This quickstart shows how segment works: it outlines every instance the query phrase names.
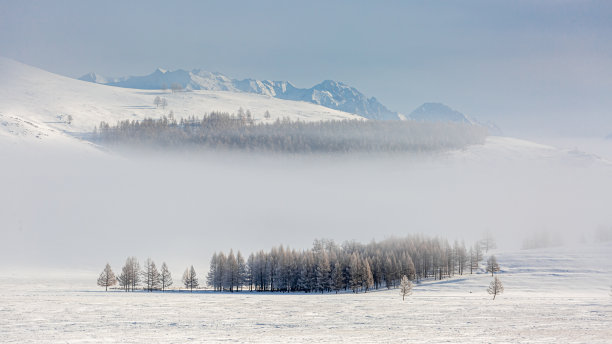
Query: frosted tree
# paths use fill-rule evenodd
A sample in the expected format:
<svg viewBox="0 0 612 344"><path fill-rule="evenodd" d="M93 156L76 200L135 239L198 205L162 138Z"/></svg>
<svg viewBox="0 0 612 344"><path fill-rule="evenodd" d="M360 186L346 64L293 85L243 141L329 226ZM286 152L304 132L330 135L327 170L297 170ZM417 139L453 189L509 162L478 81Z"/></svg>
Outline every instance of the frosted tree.
<svg viewBox="0 0 612 344"><path fill-rule="evenodd" d="M350 286L354 293L358 292L359 288L361 287L362 277L363 276L362 269L361 261L355 251L351 256L349 265L350 277Z"/></svg>
<svg viewBox="0 0 612 344"><path fill-rule="evenodd" d="M315 272L316 282L315 288L322 293L330 288L330 273L331 271L328 256L323 250L318 258L318 262L315 268Z"/></svg>
<svg viewBox="0 0 612 344"><path fill-rule="evenodd" d="M470 252L471 256L470 271L471 274L474 270L479 270L479 263L482 258L482 249L480 245L480 243L476 243L473 248Z"/></svg>
<svg viewBox="0 0 612 344"><path fill-rule="evenodd" d="M484 248L485 253L488 253L488 250L496 248L496 244L494 239L490 231L488 229L484 234L482 240L480 241L482 248L483 250Z"/></svg>
<svg viewBox="0 0 612 344"><path fill-rule="evenodd" d="M197 289L199 284L198 283L197 275L193 266L190 266L192 267L186 269L183 275L183 282L184 286L192 291L195 287Z"/></svg>
<svg viewBox="0 0 612 344"><path fill-rule="evenodd" d="M177 83L172 83L170 87L173 94L174 93L175 93L183 90L183 86L181 84Z"/></svg>
<svg viewBox="0 0 612 344"><path fill-rule="evenodd" d="M165 262L162 263L162 264L160 276L160 282L162 290L162 292L166 290L165 289L173 284L173 282L171 274Z"/></svg>
<svg viewBox="0 0 612 344"><path fill-rule="evenodd" d="M168 105L167 99L165 98L161 98L160 105L164 110Z"/></svg>
<svg viewBox="0 0 612 344"><path fill-rule="evenodd" d="M401 280L400 285L400 295L402 295L402 299L404 302L405 296L409 296L412 294L412 290L413 286L411 281L410 281L406 275L404 275Z"/></svg>
<svg viewBox="0 0 612 344"><path fill-rule="evenodd" d="M123 268L121 273L118 277L118 281L121 287L125 289L126 292L131 290L133 291L140 283L140 267L138 262L135 257L130 257L126 259L126 262Z"/></svg>
<svg viewBox="0 0 612 344"><path fill-rule="evenodd" d="M269 111L267 109L266 112L264 114L264 118L266 119L270 119L271 117L271 115Z"/></svg>
<svg viewBox="0 0 612 344"><path fill-rule="evenodd" d="M237 282L240 289L242 292L242 287L246 284L247 278L247 269L245 261L243 256L239 250L237 253L236 259L238 267L238 277Z"/></svg>
<svg viewBox="0 0 612 344"><path fill-rule="evenodd" d="M158 96L156 96L154 100L154 103L156 106L157 109L160 105L161 103L161 98Z"/></svg>
<svg viewBox="0 0 612 344"><path fill-rule="evenodd" d="M132 257L128 259L126 263L129 267L129 271L132 290L133 292L137 286L140 285L141 280L140 277L140 266L138 261L136 257Z"/></svg>
<svg viewBox="0 0 612 344"><path fill-rule="evenodd" d="M142 275L143 281L145 285L145 289L150 292L154 290L159 288L160 284L160 274L156 267L155 263L149 257L145 262L145 266Z"/></svg>
<svg viewBox="0 0 612 344"><path fill-rule="evenodd" d="M238 264L232 249L230 251L225 262L224 271L225 271L224 275L225 279L223 283L225 289L229 289L232 293L234 290L234 286L237 286L238 274Z"/></svg>
<svg viewBox="0 0 612 344"><path fill-rule="evenodd" d="M495 256L493 255L492 255L488 258L487 263L486 271L490 273L491 271L492 277L494 273L499 271L500 269Z"/></svg>
<svg viewBox="0 0 612 344"><path fill-rule="evenodd" d="M104 269L101 273L97 281L98 286L105 287L105 291L107 291L109 286L113 286L113 285L117 284L117 280L109 264L107 263L105 268Z"/></svg>
<svg viewBox="0 0 612 344"><path fill-rule="evenodd" d="M339 261L334 266L332 271L331 274L332 284L332 288L336 293L343 288L344 284L344 279L342 267Z"/></svg>
<svg viewBox="0 0 612 344"><path fill-rule="evenodd" d="M128 292L131 285L129 270L128 266L124 265L120 274L117 278L118 281L121 288Z"/></svg>
<svg viewBox="0 0 612 344"><path fill-rule="evenodd" d="M495 278L491 282L487 290L489 294L493 295L493 301L498 293L499 294L503 293L504 289L500 279L496 276L493 277Z"/></svg>
<svg viewBox="0 0 612 344"><path fill-rule="evenodd" d="M210 266L208 274L206 280L208 286L213 287L214 290L218 289L217 288L218 283L217 282L218 276L217 271L218 273L217 253L215 252L211 258L210 261Z"/></svg>
<svg viewBox="0 0 612 344"><path fill-rule="evenodd" d="M374 281L372 272L370 266L369 260L366 258L363 263L363 282L364 291L367 292L370 288L374 286Z"/></svg>

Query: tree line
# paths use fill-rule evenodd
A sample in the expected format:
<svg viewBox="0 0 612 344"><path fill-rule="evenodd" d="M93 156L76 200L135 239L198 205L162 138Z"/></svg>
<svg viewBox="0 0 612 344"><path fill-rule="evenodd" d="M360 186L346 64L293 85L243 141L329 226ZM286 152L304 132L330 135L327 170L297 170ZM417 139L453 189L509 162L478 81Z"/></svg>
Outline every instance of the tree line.
<svg viewBox="0 0 612 344"><path fill-rule="evenodd" d="M297 153L371 152L424 152L463 148L469 145L483 143L487 133L486 129L480 126L458 123L431 123L411 121L374 121L348 120L311 122L295 121L285 118L274 121L256 122L250 112L240 109L237 115L219 112L213 112L200 118L194 116L177 120L172 115L158 119L124 120L112 125L103 121L93 132L92 139L100 144L144 146L151 148L204 148Z"/></svg>
<svg viewBox="0 0 612 344"><path fill-rule="evenodd" d="M455 241L452 245L442 238L432 238L416 235L365 244L346 242L341 245L329 240L315 240L312 249L299 251L281 246L275 247L266 252L262 250L251 254L245 259L239 250L235 255L232 249L228 254L221 252L212 254L206 283L215 290L232 292L245 289L251 291L308 292L337 292L341 291L366 292L371 289L390 288L398 288L404 275L411 281L427 278L440 279L477 271L483 258L483 247L492 245L491 241L481 241L468 248L461 242ZM486 271L493 273L500 270L494 255L487 260Z"/></svg>
<svg viewBox="0 0 612 344"><path fill-rule="evenodd" d="M327 292L351 291L355 293L384 288L390 289L400 287L406 294L409 289L406 281L418 281L425 278L442 279L456 275L471 274L479 270L483 259L483 250L494 246L492 239L489 235L468 248L463 242L454 241L451 245L446 239L414 235L401 238L392 238L379 242L363 244L352 241L339 245L330 240L315 240L311 249L297 250L281 246L273 247L268 251L261 250L244 257L240 251L215 252L210 260L210 268L204 283L213 290L233 292L245 290L253 291L322 293ZM117 284L125 291L132 291L140 287L148 291L167 289L173 282L167 266L164 262L160 272L151 259L147 259L142 270L135 257L128 257L119 275L116 279L108 263L98 280L98 285L108 287ZM201 286L195 270L192 266L185 270L182 280L184 287L190 290L197 289ZM494 255L489 255L485 270L493 275L500 268Z"/></svg>

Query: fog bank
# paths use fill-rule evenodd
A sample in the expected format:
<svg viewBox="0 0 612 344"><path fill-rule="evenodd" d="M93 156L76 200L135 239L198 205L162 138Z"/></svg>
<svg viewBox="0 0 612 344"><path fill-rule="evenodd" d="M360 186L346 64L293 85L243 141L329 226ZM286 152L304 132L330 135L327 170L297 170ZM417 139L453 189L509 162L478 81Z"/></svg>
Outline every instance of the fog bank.
<svg viewBox="0 0 612 344"><path fill-rule="evenodd" d="M107 261L118 271L127 256L150 257L160 264L166 260L177 279L187 264L193 264L202 276L208 269L208 260L214 251L240 249L243 254L281 244L300 249L310 247L314 238L328 238L336 241L355 240L363 242L414 233L437 235L473 243L488 229L492 232L501 248L516 249L531 232L543 230L558 234L566 245L589 239L598 227L612 225L612 215L609 211L612 187L609 182L612 170L608 165L598 162L587 163L570 155L548 156L499 155L482 147L428 157L403 155L253 156L236 153L171 156L167 155L140 157L49 152L3 147L1 151L3 164L0 174L0 224L4 238L0 242L0 267L7 270L19 267L101 269Z"/></svg>

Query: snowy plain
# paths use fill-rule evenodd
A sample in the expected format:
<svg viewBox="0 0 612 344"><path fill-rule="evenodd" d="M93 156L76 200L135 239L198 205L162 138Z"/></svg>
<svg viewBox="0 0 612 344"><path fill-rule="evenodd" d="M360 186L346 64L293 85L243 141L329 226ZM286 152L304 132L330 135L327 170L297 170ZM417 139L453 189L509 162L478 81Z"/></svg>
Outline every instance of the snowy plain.
<svg viewBox="0 0 612 344"><path fill-rule="evenodd" d="M612 336L612 297L609 293L612 280L612 245L608 243L519 251L489 251L496 254L502 270L499 274L506 290L494 300L485 292L492 276L482 271L439 281L425 280L415 286L412 294L403 303L397 289L361 293L319 294L296 294L248 292L226 293L175 291L163 293L104 291L95 286L96 272L65 271L64 275L56 274L36 278L5 274L0 280L0 331L3 343L186 343L190 342L379 343L405 342L442 343L609 343Z"/></svg>

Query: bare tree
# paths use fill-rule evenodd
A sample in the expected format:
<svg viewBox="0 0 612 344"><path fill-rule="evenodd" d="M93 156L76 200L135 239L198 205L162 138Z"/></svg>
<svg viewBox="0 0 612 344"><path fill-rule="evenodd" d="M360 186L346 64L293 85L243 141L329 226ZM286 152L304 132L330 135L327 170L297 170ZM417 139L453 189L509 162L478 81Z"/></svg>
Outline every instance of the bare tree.
<svg viewBox="0 0 612 344"><path fill-rule="evenodd" d="M485 253L488 253L488 250L496 248L496 244L494 239L490 231L488 229L484 234L483 238L480 242L483 249L484 249Z"/></svg>
<svg viewBox="0 0 612 344"><path fill-rule="evenodd" d="M138 261L136 257L130 257L132 258L128 258L128 260L125 264L129 264L130 276L132 291L134 291L136 287L136 286L140 285L141 280L140 277L140 266Z"/></svg>
<svg viewBox="0 0 612 344"><path fill-rule="evenodd" d="M192 291L195 287L197 290L198 284L199 286L198 281L195 270L193 266L189 267L191 268L186 269L183 275L183 284Z"/></svg>
<svg viewBox="0 0 612 344"><path fill-rule="evenodd" d="M489 294L493 295L493 301L498 293L499 294L503 293L504 289L500 279L496 276L493 277L495 278L491 282L487 290Z"/></svg>
<svg viewBox="0 0 612 344"><path fill-rule="evenodd" d="M113 286L113 285L117 284L117 280L109 264L107 263L105 268L104 269L101 273L97 281L98 286L105 287L105 291L107 291L109 286Z"/></svg>
<svg viewBox="0 0 612 344"><path fill-rule="evenodd" d="M471 262L470 263L470 273L472 274L473 271L479 269L479 263L482 258L482 249L479 242L478 244L478 241L470 251Z"/></svg>
<svg viewBox="0 0 612 344"><path fill-rule="evenodd" d="M264 115L265 120L266 119L270 119L271 115L269 111L267 109Z"/></svg>
<svg viewBox="0 0 612 344"><path fill-rule="evenodd" d="M400 286L400 295L402 295L402 299L404 302L405 296L410 296L412 293L412 287L413 287L412 283L405 274L401 279Z"/></svg>
<svg viewBox="0 0 612 344"><path fill-rule="evenodd" d="M488 258L487 263L486 271L491 273L493 277L494 272L498 272L500 269L495 256L493 255L492 255Z"/></svg>
<svg viewBox="0 0 612 344"><path fill-rule="evenodd" d="M119 283L122 288L124 288L126 292L131 290L133 291L140 283L140 267L138 262L135 257L130 257L126 259L126 262L122 269L122 271L118 278Z"/></svg>
<svg viewBox="0 0 612 344"><path fill-rule="evenodd" d="M158 96L156 96L154 100L154 103L156 106L157 109L161 103L161 98Z"/></svg>
<svg viewBox="0 0 612 344"><path fill-rule="evenodd" d="M120 286L123 289L127 292L129 291L131 285L129 269L129 267L127 264L123 266L121 273L117 278Z"/></svg>
<svg viewBox="0 0 612 344"><path fill-rule="evenodd" d="M145 266L142 273L143 281L145 285L145 289L150 292L154 290L159 288L160 282L160 276L159 272L156 267L155 263L149 257L145 262Z"/></svg>
<svg viewBox="0 0 612 344"><path fill-rule="evenodd" d="M162 292L166 290L165 289L173 284L171 274L165 262L163 262L161 269L160 277L161 289L162 287Z"/></svg>
<svg viewBox="0 0 612 344"><path fill-rule="evenodd" d="M177 83L172 83L170 87L172 92L173 93L178 92L183 90L183 86L181 84Z"/></svg>
<svg viewBox="0 0 612 344"><path fill-rule="evenodd" d="M165 98L161 98L160 105L164 110L168 105L167 99Z"/></svg>

